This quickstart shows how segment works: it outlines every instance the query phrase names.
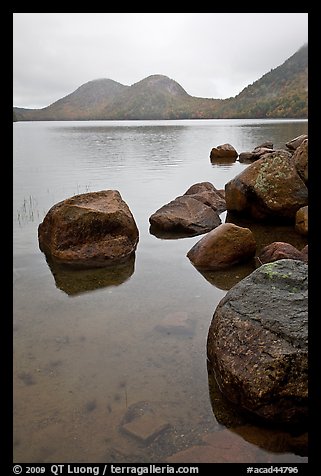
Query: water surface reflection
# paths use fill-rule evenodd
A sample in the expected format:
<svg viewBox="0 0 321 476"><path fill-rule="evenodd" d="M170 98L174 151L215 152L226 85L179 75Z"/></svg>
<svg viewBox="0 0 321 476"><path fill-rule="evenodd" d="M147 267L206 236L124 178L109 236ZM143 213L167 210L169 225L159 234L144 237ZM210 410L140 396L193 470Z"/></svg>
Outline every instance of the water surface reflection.
<svg viewBox="0 0 321 476"><path fill-rule="evenodd" d="M56 286L70 296L74 296L83 293L110 286L119 286L130 278L134 272L135 264L135 254L134 252L126 262L115 266L110 266L102 268L80 269L75 268L59 263L48 256L46 256L46 260L54 278Z"/></svg>

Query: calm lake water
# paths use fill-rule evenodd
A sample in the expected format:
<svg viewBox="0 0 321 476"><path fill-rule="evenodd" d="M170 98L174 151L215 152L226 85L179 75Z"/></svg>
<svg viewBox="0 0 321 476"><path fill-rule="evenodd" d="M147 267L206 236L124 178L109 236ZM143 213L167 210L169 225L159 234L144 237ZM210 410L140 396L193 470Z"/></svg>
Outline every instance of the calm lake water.
<svg viewBox="0 0 321 476"><path fill-rule="evenodd" d="M215 308L230 286L228 273L216 280L202 275L192 266L185 253L203 236L179 239L161 239L149 233L149 216L160 207L183 193L194 183L208 181L220 188L248 165L238 163L212 165L209 158L211 148L224 143L231 143L239 153L250 150L266 140L272 140L275 148L285 147L285 142L308 131L308 122L303 120L186 120L168 121L17 122L13 124L13 155L14 321L14 461L29 463L165 462L170 455L202 443L205 436L229 437L229 448L221 451L217 461L238 462L241 452L248 454L249 462L307 462L304 436L278 428L265 428L255 423L236 419L236 424L210 383L206 363L206 342L208 330ZM106 189L117 189L132 211L141 235L134 262L121 276L111 276L102 270L77 274L50 268L38 247L37 229L50 207L62 200L76 194ZM150 438L144 442L125 431L124 427L136 414L155 415ZM301 249L305 244L302 238L286 227L278 227L272 240L290 241ZM235 282L250 271L241 267L232 275ZM172 326L182 321L185 327Z"/></svg>

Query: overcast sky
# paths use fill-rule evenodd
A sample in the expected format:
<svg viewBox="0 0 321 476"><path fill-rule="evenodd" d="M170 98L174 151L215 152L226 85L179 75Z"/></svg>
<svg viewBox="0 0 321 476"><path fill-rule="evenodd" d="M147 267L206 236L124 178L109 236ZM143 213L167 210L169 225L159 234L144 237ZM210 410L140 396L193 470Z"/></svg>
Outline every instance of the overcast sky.
<svg viewBox="0 0 321 476"><path fill-rule="evenodd" d="M83 84L93 79L108 78L126 85L131 85L153 74L163 74L175 80L192 96L217 98L233 97L245 87L258 79L264 74L282 63L308 41L308 13L13 13L13 106L39 108L44 107L69 94Z"/></svg>

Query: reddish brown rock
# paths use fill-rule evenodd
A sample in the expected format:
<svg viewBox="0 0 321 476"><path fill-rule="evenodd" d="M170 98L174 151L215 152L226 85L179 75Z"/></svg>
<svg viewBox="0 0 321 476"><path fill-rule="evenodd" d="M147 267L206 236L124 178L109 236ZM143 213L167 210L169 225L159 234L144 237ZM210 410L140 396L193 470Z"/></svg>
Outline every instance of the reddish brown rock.
<svg viewBox="0 0 321 476"><path fill-rule="evenodd" d="M123 201L119 192L115 190L103 190L105 191L94 192L77 195L58 203L51 208L38 228L38 236L40 249L58 262L79 267L101 267L124 262L134 253L139 239L139 233L133 216L127 204Z"/></svg>
<svg viewBox="0 0 321 476"><path fill-rule="evenodd" d="M259 146L261 147L257 147L251 152L255 155L257 159L261 157L263 155L267 153L269 153L273 152L273 149L266 147Z"/></svg>
<svg viewBox="0 0 321 476"><path fill-rule="evenodd" d="M286 143L286 147L290 149L291 150L296 150L301 144L304 140L308 138L308 135L303 134L303 135L298 136Z"/></svg>
<svg viewBox="0 0 321 476"><path fill-rule="evenodd" d="M292 160L286 151L278 151L266 155L252 164L225 185L225 195L227 210L248 216L258 220L277 219L286 219L289 221L294 221L297 210L308 203L308 191L306 186L298 174Z"/></svg>
<svg viewBox="0 0 321 476"><path fill-rule="evenodd" d="M308 206L306 206L299 209L296 214L295 221L295 230L299 233L305 236L309 235L308 234Z"/></svg>
<svg viewBox="0 0 321 476"><path fill-rule="evenodd" d="M217 190L214 185L209 182L202 182L193 185L186 191L184 195L186 195L198 200L206 205L211 207L215 211L217 211L217 213L221 213L226 210L226 203L221 191Z"/></svg>
<svg viewBox="0 0 321 476"><path fill-rule="evenodd" d="M202 193L206 191L214 191L216 192L217 190L212 183L208 182L200 182L194 184L188 188L184 195L190 195Z"/></svg>
<svg viewBox="0 0 321 476"><path fill-rule="evenodd" d="M223 189L218 189L217 192L225 201L225 188Z"/></svg>
<svg viewBox="0 0 321 476"><path fill-rule="evenodd" d="M259 158L259 157L254 154L256 153L250 152L242 152L241 154L240 152L238 159L240 163L249 163L253 162Z"/></svg>
<svg viewBox="0 0 321 476"><path fill-rule="evenodd" d="M292 157L292 159L295 165L297 171L302 180L307 184L308 184L308 139L304 139L297 149L295 151Z"/></svg>
<svg viewBox="0 0 321 476"><path fill-rule="evenodd" d="M301 253L303 257L303 261L307 263L308 263L308 245L306 245L301 251Z"/></svg>
<svg viewBox="0 0 321 476"><path fill-rule="evenodd" d="M266 148L272 150L273 150L273 142L271 141L265 141L254 148L253 151L255 151L261 148Z"/></svg>
<svg viewBox="0 0 321 476"><path fill-rule="evenodd" d="M212 149L210 153L210 158L211 160L220 159L225 159L223 158L230 159L236 159L238 156L238 154L234 147L230 144L226 143L213 148Z"/></svg>
<svg viewBox="0 0 321 476"><path fill-rule="evenodd" d="M210 232L193 246L186 255L194 266L202 270L219 270L248 260L254 256L256 251L256 243L252 233L248 228L243 228L231 223L224 223L219 226Z"/></svg>
<svg viewBox="0 0 321 476"><path fill-rule="evenodd" d="M184 195L175 199L162 207L149 217L149 221L151 225L151 232L156 234L159 230L163 231L177 233L184 233L187 235L196 235L208 232L217 226L221 224L221 220L217 212L205 204L189 195Z"/></svg>
<svg viewBox="0 0 321 476"><path fill-rule="evenodd" d="M280 242L273 242L263 248L258 256L258 260L260 264L272 262L282 259L290 259L306 261L302 253L292 245L290 243Z"/></svg>
<svg viewBox="0 0 321 476"><path fill-rule="evenodd" d="M248 162L253 162L259 159L264 155L273 151L273 149L266 147L264 147L260 146L262 147L257 147L251 152L242 152L239 156L239 161L247 163Z"/></svg>

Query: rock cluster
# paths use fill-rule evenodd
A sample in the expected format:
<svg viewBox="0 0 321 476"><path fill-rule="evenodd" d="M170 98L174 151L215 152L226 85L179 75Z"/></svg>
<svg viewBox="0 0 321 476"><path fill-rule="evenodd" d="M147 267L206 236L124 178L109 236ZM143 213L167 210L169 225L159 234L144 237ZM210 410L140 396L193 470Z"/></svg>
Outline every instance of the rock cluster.
<svg viewBox="0 0 321 476"><path fill-rule="evenodd" d="M193 265L202 272L221 272L245 263L256 263L257 268L231 288L216 308L208 333L207 350L209 365L222 392L228 400L263 419L274 422L304 423L307 417L308 397L307 379L308 367L308 312L307 305L308 283L308 245L300 251L289 243L271 240L267 245L259 247L250 226L242 226L229 222L222 224L220 214L227 209L229 214L248 219L250 223L289 223L302 238L308 236L308 136L302 135L286 143L287 150L274 150L271 140L259 145L250 152L238 153L230 143L215 147L210 152L211 161L225 159L251 162L244 170L225 185L225 190L217 190L211 182L201 182L193 185L182 195L164 205L149 217L151 234L168 233L170 237L205 235L188 251L187 256ZM70 294L84 292L84 285L70 286L75 276L67 276L61 266L93 268L129 264L119 273L113 271L103 282L118 284L128 278L134 270L133 258L139 239L139 232L132 213L117 190L105 190L73 196L51 207L38 229L39 244L63 289ZM143 442L154 438L168 428L168 424L160 419L155 423L155 413L148 411L141 415L134 414L123 423L123 431ZM193 336L195 322L186 316L178 313L169 316L155 328L161 333Z"/></svg>
<svg viewBox="0 0 321 476"><path fill-rule="evenodd" d="M244 234L239 234L235 244L240 253L240 260L250 260L256 252L256 269L232 287L216 308L208 333L207 352L210 368L222 393L230 402L263 420L280 423L305 425L308 412L308 244L301 251L287 242L273 241L260 248L254 244L254 250L247 254L248 242ZM306 238L308 233L308 136L302 135L288 142L285 149L274 150L272 142L261 144L251 152L241 153L238 160L251 162L243 171L225 185L226 208L231 217L241 217L247 220L250 233L251 223L290 224L296 232ZM225 225L221 225L199 241L186 255L199 270L218 269L216 260L222 262L221 256L226 256L224 244L213 238ZM233 265L237 262L232 257L225 262L226 267Z"/></svg>

